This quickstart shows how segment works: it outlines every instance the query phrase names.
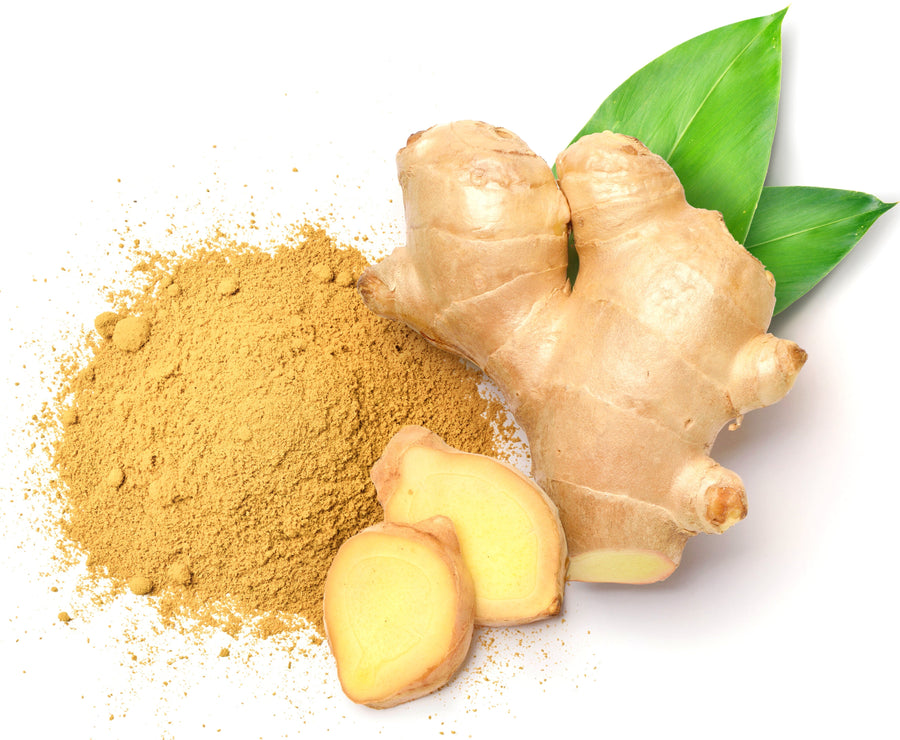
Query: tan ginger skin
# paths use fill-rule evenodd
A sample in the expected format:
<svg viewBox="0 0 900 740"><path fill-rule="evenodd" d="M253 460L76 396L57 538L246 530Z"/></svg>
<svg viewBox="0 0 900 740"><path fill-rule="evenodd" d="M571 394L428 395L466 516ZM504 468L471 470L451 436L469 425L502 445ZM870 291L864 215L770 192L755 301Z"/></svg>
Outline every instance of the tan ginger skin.
<svg viewBox="0 0 900 740"><path fill-rule="evenodd" d="M673 169L633 138L608 132L583 137L557 158L558 187L550 168L509 130L465 120L412 135L397 159L407 222L407 244L364 272L357 284L364 301L377 314L406 323L435 344L474 362L496 382L530 441L535 478L557 504L568 541L570 580L646 583L664 579L678 566L686 540L698 532L721 533L747 514L746 494L740 478L708 457L721 426L751 410L774 403L786 395L807 356L796 344L766 334L775 302L773 276L729 234L719 213L689 207ZM581 264L574 288L567 282L567 240L570 221Z"/></svg>

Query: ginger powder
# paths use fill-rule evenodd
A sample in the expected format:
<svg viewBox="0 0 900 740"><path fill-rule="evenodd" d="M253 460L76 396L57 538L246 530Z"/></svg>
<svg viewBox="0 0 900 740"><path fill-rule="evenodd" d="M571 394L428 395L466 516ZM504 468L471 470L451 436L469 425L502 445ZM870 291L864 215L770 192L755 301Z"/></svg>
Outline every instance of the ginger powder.
<svg viewBox="0 0 900 740"><path fill-rule="evenodd" d="M65 532L88 553L89 566L128 586L135 595L157 594L165 608L190 611L228 600L241 614L297 614L321 631L321 603L325 573L340 543L381 516L368 472L389 439L404 423L427 426L456 447L495 455L494 432L508 425L504 409L478 395L480 374L393 323L375 317L363 306L354 285L366 261L356 249L339 248L323 229L308 225L294 227L280 245L268 250L237 243L220 232L178 259L159 256L140 265L150 284L129 303L97 317L92 361L70 378L54 462L68 503Z"/></svg>

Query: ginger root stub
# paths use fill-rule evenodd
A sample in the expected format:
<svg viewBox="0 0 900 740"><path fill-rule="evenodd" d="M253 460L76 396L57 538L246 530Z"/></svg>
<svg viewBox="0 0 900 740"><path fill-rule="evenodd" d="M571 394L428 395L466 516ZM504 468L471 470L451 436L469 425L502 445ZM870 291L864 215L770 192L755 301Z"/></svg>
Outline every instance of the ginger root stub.
<svg viewBox="0 0 900 740"><path fill-rule="evenodd" d="M397 158L407 222L407 244L364 272L357 285L365 302L377 314L405 322L435 344L475 362L497 383L530 442L535 479L556 502L568 541L570 579L644 584L668 577L678 565L686 541L697 532L721 533L746 515L746 496L740 477L716 464L708 455L721 426L749 411L775 402L788 392L807 355L795 344L766 333L774 306L774 279L757 260L730 236L719 214L690 207L671 167L633 138L607 132L583 137L557 159L558 185L549 166L510 131L465 120L414 134ZM570 220L581 264L574 288L567 281L567 245Z"/></svg>
<svg viewBox="0 0 900 740"><path fill-rule="evenodd" d="M350 700L376 708L387 708L426 695L447 683L461 665L470 647L474 624L474 586L461 556L452 523L446 517L435 517L412 526L385 522L369 527L345 541L335 557L326 577L323 606L326 635L335 659L342 688Z"/></svg>
<svg viewBox="0 0 900 740"><path fill-rule="evenodd" d="M402 428L389 442L382 456L372 468L371 476L387 521L413 524L433 516L446 516L453 522L464 560L473 578L476 596L475 621L477 625L499 626L525 624L556 615L561 608L567 561L566 541L555 505L538 486L510 465L489 456L463 452L447 445L435 434L420 426L409 425Z"/></svg>

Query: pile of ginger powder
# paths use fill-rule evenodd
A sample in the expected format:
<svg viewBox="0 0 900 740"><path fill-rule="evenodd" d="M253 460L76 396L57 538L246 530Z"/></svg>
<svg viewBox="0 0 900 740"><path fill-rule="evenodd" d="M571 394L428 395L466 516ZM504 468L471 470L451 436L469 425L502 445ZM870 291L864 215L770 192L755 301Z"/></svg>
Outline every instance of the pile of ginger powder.
<svg viewBox="0 0 900 740"><path fill-rule="evenodd" d="M228 629L239 627L243 616L263 617L274 632L296 615L321 635L323 580L337 547L348 537L382 517L367 473L390 438L405 423L425 425L458 449L498 455L496 439L513 435L504 407L479 395L480 372L426 343L402 326L375 317L363 306L354 285L366 262L357 249L341 247L318 225L294 225L275 248L253 248L218 231L180 255L146 254L136 269L147 287L97 317L87 365L69 366L53 415L63 423L55 448L56 484L66 503L64 534L87 553L89 569L140 596L155 595L165 619L181 614L208 621L229 603Z"/></svg>

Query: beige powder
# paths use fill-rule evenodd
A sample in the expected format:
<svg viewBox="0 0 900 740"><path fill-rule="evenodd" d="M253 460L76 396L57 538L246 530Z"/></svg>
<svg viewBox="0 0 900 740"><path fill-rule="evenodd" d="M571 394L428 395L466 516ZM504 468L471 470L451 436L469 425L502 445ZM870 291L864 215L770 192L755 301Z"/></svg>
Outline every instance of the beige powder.
<svg viewBox="0 0 900 740"><path fill-rule="evenodd" d="M425 425L460 449L495 455L495 430L509 428L503 408L478 396L479 374L396 324L376 318L361 303L354 284L366 261L356 249L339 249L324 230L307 224L295 227L273 251L236 243L221 232L177 260L151 256L140 266L151 285L134 300L98 317L93 360L70 377L55 462L68 506L66 533L88 553L90 568L109 575L136 594L162 595L165 609L197 614L224 599L245 615L299 614L320 630L323 577L340 542L382 516L367 474L388 440L404 423Z"/></svg>

